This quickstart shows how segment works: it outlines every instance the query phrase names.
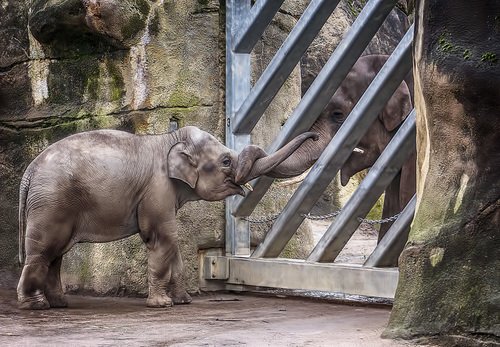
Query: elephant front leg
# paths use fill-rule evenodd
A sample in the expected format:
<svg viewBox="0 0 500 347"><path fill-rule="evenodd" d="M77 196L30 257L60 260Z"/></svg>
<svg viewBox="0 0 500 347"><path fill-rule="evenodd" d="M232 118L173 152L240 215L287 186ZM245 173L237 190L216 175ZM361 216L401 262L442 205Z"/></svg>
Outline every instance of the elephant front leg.
<svg viewBox="0 0 500 347"><path fill-rule="evenodd" d="M176 248L177 258L175 266L173 266L173 270L170 281L168 287L167 292L172 299L175 305L184 304L188 304L192 302L192 298L187 292L182 282L182 275L180 271L182 268L182 261L180 251L177 246Z"/></svg>
<svg viewBox="0 0 500 347"><path fill-rule="evenodd" d="M162 233L157 233L154 238L156 242L147 242L148 250L148 278L149 292L147 300L147 307L169 307L173 305L173 301L169 295L167 295L167 287L172 278L177 258L176 249L177 251L176 241L171 237Z"/></svg>

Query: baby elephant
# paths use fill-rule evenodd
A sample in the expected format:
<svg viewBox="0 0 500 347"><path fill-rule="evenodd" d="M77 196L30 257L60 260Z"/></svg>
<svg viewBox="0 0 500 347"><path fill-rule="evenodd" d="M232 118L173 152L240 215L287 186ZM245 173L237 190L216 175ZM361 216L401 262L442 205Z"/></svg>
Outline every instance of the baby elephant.
<svg viewBox="0 0 500 347"><path fill-rule="evenodd" d="M149 291L147 307L166 307L176 303L189 303L192 299L177 281L181 266L175 219L176 212L185 202L201 199L211 201L220 200L235 194L245 195L241 185L253 178L270 172L309 138L317 139L317 134L309 132L299 135L276 153L268 155L256 146L248 146L238 155L223 145L209 134L195 127L185 127L169 134L140 136L115 130L98 130L73 135L49 146L26 169L20 185L19 218L19 259L24 266L17 290L20 307L24 309L44 309L67 306L60 280L61 257L77 242L106 242L120 239L139 233L148 250L148 275Z"/></svg>

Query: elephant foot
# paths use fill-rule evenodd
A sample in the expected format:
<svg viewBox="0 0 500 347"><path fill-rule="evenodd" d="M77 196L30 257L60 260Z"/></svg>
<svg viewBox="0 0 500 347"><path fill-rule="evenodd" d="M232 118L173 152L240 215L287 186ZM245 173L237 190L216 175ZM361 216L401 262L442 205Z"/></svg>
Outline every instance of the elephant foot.
<svg viewBox="0 0 500 347"><path fill-rule="evenodd" d="M172 300L175 305L184 304L188 304L192 302L192 299L190 295L184 290L181 293L172 295Z"/></svg>
<svg viewBox="0 0 500 347"><path fill-rule="evenodd" d="M52 306L50 306L49 302L43 293L41 293L30 297L19 295L18 294L19 307L20 309L27 310L43 310L48 309Z"/></svg>
<svg viewBox="0 0 500 347"><path fill-rule="evenodd" d="M163 295L149 296L146 303L148 308L149 307L156 308L165 307L169 307L173 306L173 302L171 298L165 294Z"/></svg>
<svg viewBox="0 0 500 347"><path fill-rule="evenodd" d="M68 303L64 295L60 294L55 294L53 295L47 294L47 298L51 308L64 308L68 306Z"/></svg>

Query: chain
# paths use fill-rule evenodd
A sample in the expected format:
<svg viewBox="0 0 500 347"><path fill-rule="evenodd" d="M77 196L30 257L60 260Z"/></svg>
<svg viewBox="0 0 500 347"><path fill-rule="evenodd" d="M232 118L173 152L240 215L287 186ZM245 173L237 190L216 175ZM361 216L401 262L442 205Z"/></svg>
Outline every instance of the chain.
<svg viewBox="0 0 500 347"><path fill-rule="evenodd" d="M311 215L310 213L306 214L303 214L302 217L303 217L310 220L323 220L338 216L340 214L341 210L339 210L328 214L322 215Z"/></svg>
<svg viewBox="0 0 500 347"><path fill-rule="evenodd" d="M242 219L251 223L258 224L266 223L269 222L273 221L278 218L278 217L281 213L280 211L279 213L273 214L267 216L263 216L254 218L248 217L242 217Z"/></svg>
<svg viewBox="0 0 500 347"><path fill-rule="evenodd" d="M372 220L360 218L358 218L358 221L373 225L374 224L382 224L395 221L400 216L401 212L393 216L378 220Z"/></svg>
<svg viewBox="0 0 500 347"><path fill-rule="evenodd" d="M282 212L278 213L272 214L271 215L252 218L250 217L242 217L242 219L251 223L258 224L267 223L276 220L281 213ZM361 218L357 218L359 222L366 223L371 225L378 224L382 224L395 221L400 216L401 212L393 216L382 219L377 220L373 220ZM341 213L341 209L324 215L311 215L310 213L301 215L303 217L310 220L324 220L336 217Z"/></svg>

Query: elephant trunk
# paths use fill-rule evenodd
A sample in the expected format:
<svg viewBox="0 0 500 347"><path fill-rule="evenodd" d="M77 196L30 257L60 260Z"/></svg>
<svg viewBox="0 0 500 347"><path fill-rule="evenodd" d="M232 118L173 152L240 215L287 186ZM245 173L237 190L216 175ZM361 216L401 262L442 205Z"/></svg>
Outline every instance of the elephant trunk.
<svg viewBox="0 0 500 347"><path fill-rule="evenodd" d="M238 157L238 164L236 169L235 182L238 184L243 184L261 175L269 175L281 164L288 158L290 158L297 149L306 143L311 141L304 142L311 137L316 142L320 136L316 133L312 132L306 132L296 137L282 148L269 156L262 148L252 145L245 147Z"/></svg>
<svg viewBox="0 0 500 347"><path fill-rule="evenodd" d="M281 163L273 168L267 175L274 178L288 178L298 176L310 168L314 164L331 140L332 136L329 124L325 123L323 118L319 118L313 125L310 130L311 131L316 133L319 135L317 141L306 141L295 151Z"/></svg>

